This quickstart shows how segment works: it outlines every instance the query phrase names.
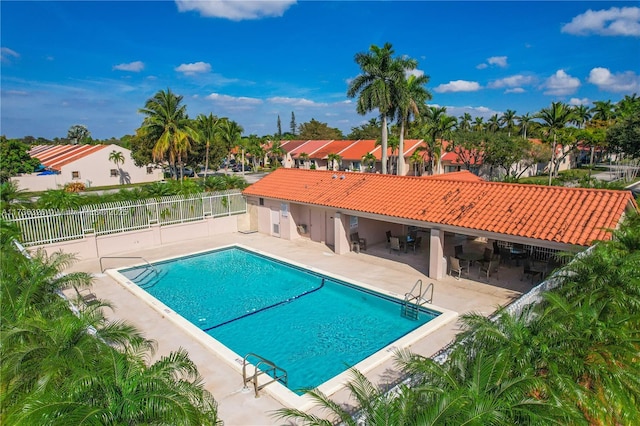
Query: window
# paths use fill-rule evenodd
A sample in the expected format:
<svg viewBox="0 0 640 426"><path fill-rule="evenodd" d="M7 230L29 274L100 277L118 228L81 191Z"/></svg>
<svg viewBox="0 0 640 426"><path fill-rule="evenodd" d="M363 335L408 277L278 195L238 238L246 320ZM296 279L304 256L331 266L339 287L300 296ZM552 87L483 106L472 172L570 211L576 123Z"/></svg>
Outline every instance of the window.
<svg viewBox="0 0 640 426"><path fill-rule="evenodd" d="M80 172L78 171L72 171L72 179L80 179Z"/></svg>
<svg viewBox="0 0 640 426"><path fill-rule="evenodd" d="M358 161L353 161L352 164L352 169L357 171L361 169L361 163Z"/></svg>
<svg viewBox="0 0 640 426"><path fill-rule="evenodd" d="M288 204L286 203L281 203L281 209L280 207L282 217L288 217Z"/></svg>
<svg viewBox="0 0 640 426"><path fill-rule="evenodd" d="M148 174L152 174L153 172L153 168L152 166L148 166L146 169L146 173Z"/></svg>
<svg viewBox="0 0 640 426"><path fill-rule="evenodd" d="M118 175L118 170L116 169L110 169L110 176L113 177L117 177Z"/></svg>
<svg viewBox="0 0 640 426"><path fill-rule="evenodd" d="M260 206L264 206L264 198L259 198L259 204Z"/></svg>

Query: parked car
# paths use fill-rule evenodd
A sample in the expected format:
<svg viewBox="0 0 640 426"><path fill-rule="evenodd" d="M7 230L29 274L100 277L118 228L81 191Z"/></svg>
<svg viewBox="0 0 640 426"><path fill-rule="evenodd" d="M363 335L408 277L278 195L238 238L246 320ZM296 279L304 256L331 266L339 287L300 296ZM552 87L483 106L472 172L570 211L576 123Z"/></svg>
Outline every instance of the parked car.
<svg viewBox="0 0 640 426"><path fill-rule="evenodd" d="M232 167L232 171L237 172L242 172L244 167L244 171L251 171L252 169L250 165L246 164L242 165L241 164L237 164Z"/></svg>
<svg viewBox="0 0 640 426"><path fill-rule="evenodd" d="M178 177L195 177L195 173L193 169L189 167L183 167L182 172L181 174L178 168L175 169L177 173ZM174 174L174 169L168 168L165 168L164 173L165 173L165 177L175 177Z"/></svg>

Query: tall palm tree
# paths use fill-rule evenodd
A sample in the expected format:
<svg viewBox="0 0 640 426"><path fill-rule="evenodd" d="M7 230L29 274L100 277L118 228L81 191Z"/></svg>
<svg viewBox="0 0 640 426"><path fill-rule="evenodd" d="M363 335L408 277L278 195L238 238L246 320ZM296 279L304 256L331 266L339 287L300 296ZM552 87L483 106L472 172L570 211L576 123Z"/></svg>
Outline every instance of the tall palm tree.
<svg viewBox="0 0 640 426"><path fill-rule="evenodd" d="M465 113L459 117L459 124L458 126L459 130L467 131L471 130L471 124L472 118L470 114L471 113Z"/></svg>
<svg viewBox="0 0 640 426"><path fill-rule="evenodd" d="M486 127L486 130L490 132L494 133L498 131L500 127L500 120L497 114L494 114L488 119Z"/></svg>
<svg viewBox="0 0 640 426"><path fill-rule="evenodd" d="M411 74L405 79L401 80L397 86L397 91L396 96L398 96L396 113L400 128L398 148L399 152L397 170L398 175L404 174L405 165L404 156L404 147L405 125L409 123L412 117L418 117L426 109L426 102L432 98L431 93L423 86L429 82L429 76L423 74L418 76Z"/></svg>
<svg viewBox="0 0 640 426"><path fill-rule="evenodd" d="M237 122L224 118L221 122L219 126L219 136L222 143L227 153L227 160L226 164L228 165L229 163L231 151L239 145L241 140L242 133L244 130Z"/></svg>
<svg viewBox="0 0 640 426"><path fill-rule="evenodd" d="M218 136L218 134L220 127L220 119L211 113L209 115L199 114L196 119L196 128L198 132L199 140L204 142L206 146L205 155L205 176L207 176L209 165L209 152L211 143L215 141Z"/></svg>
<svg viewBox="0 0 640 426"><path fill-rule="evenodd" d="M477 116L474 121L473 124L473 131L480 132L485 130L485 126L484 119L483 117Z"/></svg>
<svg viewBox="0 0 640 426"><path fill-rule="evenodd" d="M124 154L120 151L112 150L110 154L109 155L108 160L112 162L117 166L119 174L119 178L120 184L124 184L124 180L121 168L120 167L121 164L124 164L125 160Z"/></svg>
<svg viewBox="0 0 640 426"><path fill-rule="evenodd" d="M614 106L610 100L605 101L593 101L594 107L591 108L590 112L593 114L591 119L601 121L605 123L609 123L614 117Z"/></svg>
<svg viewBox="0 0 640 426"><path fill-rule="evenodd" d="M553 137L553 143L549 171L549 185L551 185L554 173L557 144L557 135L558 131L564 128L573 118L573 113L570 107L561 102L552 102L551 106L547 108L544 108L535 115L535 118L542 120L543 124L546 128L546 133L548 137Z"/></svg>
<svg viewBox="0 0 640 426"><path fill-rule="evenodd" d="M502 126L507 129L508 135L510 138L512 129L515 127L516 111L508 109L507 109L500 118L499 121Z"/></svg>
<svg viewBox="0 0 640 426"><path fill-rule="evenodd" d="M368 52L360 52L355 55L355 62L360 66L362 73L353 79L348 88L347 96L351 98L358 97L357 104L357 112L362 115L378 109L382 125L381 141L382 145L382 173L387 174L387 140L388 136L387 119L392 116L397 105L393 103L396 98L397 85L403 79L405 71L416 69L417 61L410 59L393 57L394 51L390 43L385 43L382 48L372 44Z"/></svg>
<svg viewBox="0 0 640 426"><path fill-rule="evenodd" d="M192 140L197 138L196 132L192 127L186 112L186 106L181 104L183 97L175 94L169 89L159 91L151 98L147 100L145 107L139 110L145 117L141 126L137 132L138 136L155 141L152 153L154 161L163 161L167 157L171 168L175 171L178 164L180 176L176 170L176 178L182 178L182 160L187 154Z"/></svg>
<svg viewBox="0 0 640 426"><path fill-rule="evenodd" d="M281 142L275 139L272 144L268 151L268 155L270 159L271 165L273 167L278 167L279 162L277 161L285 155L285 151L282 146Z"/></svg>
<svg viewBox="0 0 640 426"><path fill-rule="evenodd" d="M576 124L579 128L584 129L587 122L591 119L591 115L590 110L586 105L577 105L572 108L573 112L573 116L572 123Z"/></svg>
<svg viewBox="0 0 640 426"><path fill-rule="evenodd" d="M526 141L527 137L527 130L534 117L533 117L528 113L526 113L516 118L518 119L518 125L520 126L523 137Z"/></svg>
<svg viewBox="0 0 640 426"><path fill-rule="evenodd" d="M426 109L425 113L421 118L423 124L422 131L426 135L426 147L418 147L420 151L426 150L431 162L430 167L432 175L439 170L440 159L442 152L442 138L449 134L457 126L457 118L446 115L446 107L439 107L431 106Z"/></svg>

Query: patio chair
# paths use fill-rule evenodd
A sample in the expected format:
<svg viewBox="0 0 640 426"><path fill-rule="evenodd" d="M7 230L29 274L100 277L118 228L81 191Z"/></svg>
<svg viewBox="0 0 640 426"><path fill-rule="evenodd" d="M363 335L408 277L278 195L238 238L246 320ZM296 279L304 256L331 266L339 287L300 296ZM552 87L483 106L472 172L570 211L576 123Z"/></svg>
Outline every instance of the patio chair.
<svg viewBox="0 0 640 426"><path fill-rule="evenodd" d="M421 248L421 246L422 236L419 236L414 239L410 241L406 242L408 247L413 249L414 255L416 252L416 250Z"/></svg>
<svg viewBox="0 0 640 426"><path fill-rule="evenodd" d="M498 274L499 259L496 260L490 260L489 262L485 263L481 263L479 269L479 277L483 276L486 277L487 281L488 282L492 272L496 272L496 279Z"/></svg>
<svg viewBox="0 0 640 426"><path fill-rule="evenodd" d="M85 306L91 305L92 304L99 303L99 300L95 294L88 288L78 289L74 284L73 287L79 298Z"/></svg>
<svg viewBox="0 0 640 426"><path fill-rule="evenodd" d="M461 265L460 260L452 256L450 256L449 271L449 275L453 276L453 272L457 272L458 276L455 278L459 280L464 269L464 265ZM467 266L467 276L468 274L468 264Z"/></svg>
<svg viewBox="0 0 640 426"><path fill-rule="evenodd" d="M523 268L523 275L520 280L522 281L525 276L529 278L531 282L531 285L535 284L534 283L534 279L538 276L542 279L543 271L538 269L537 269L533 267L531 262L529 258L525 258L523 262L524 267Z"/></svg>
<svg viewBox="0 0 640 426"><path fill-rule="evenodd" d="M360 250L362 250L366 251L367 247L367 243L365 238L360 238L358 232L357 232L350 234L350 238L352 250L355 249L356 252L360 252Z"/></svg>
<svg viewBox="0 0 640 426"><path fill-rule="evenodd" d="M399 237L390 237L390 253L395 250L399 254L401 250L400 240Z"/></svg>
<svg viewBox="0 0 640 426"><path fill-rule="evenodd" d="M483 258L479 260L478 261L478 262L481 266L486 265L492 261L493 257L493 251L489 248L485 248L483 254Z"/></svg>
<svg viewBox="0 0 640 426"><path fill-rule="evenodd" d="M391 231L387 231L385 232L387 241L386 244L386 246L389 247L390 245L390 239L392 235Z"/></svg>

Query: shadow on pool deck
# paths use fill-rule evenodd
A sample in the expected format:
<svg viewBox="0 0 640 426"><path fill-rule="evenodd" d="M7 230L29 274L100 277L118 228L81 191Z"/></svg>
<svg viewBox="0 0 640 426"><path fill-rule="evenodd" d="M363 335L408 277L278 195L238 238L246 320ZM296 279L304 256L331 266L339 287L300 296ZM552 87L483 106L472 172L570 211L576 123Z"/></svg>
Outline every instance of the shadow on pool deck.
<svg viewBox="0 0 640 426"><path fill-rule="evenodd" d="M426 253L382 256L388 249L373 247L367 252L337 255L324 245L305 239L288 241L256 233L251 234L231 233L210 238L194 240L147 250L117 253L118 256L140 256L151 262L167 258L237 243L353 280L368 284L386 291L404 295L419 278L425 283L434 282L434 304L461 314L471 312L489 315L499 306L506 305L530 288L527 282L521 282L518 271L501 270L500 280L489 284L478 282L473 267L470 278L457 280L449 276L437 281L427 278L422 261L426 261ZM252 392L242 392L242 378L240 374L158 312L140 300L129 291L101 272L98 260L76 262L70 269L96 273L93 290L100 298L111 301L115 307L114 312L106 312L110 318L125 320L137 327L158 344L157 358L181 347L185 348L198 367L208 389L219 403L219 415L227 425L258 425L281 424L272 415L273 411L283 407L264 390L257 399ZM453 339L459 328L454 320L410 346L411 351L430 357ZM391 361L383 363L366 374L373 382L383 385L395 383L399 376ZM135 264L140 259L111 259L103 265L107 268L119 268ZM348 404L348 392L343 390L332 395L332 399Z"/></svg>

